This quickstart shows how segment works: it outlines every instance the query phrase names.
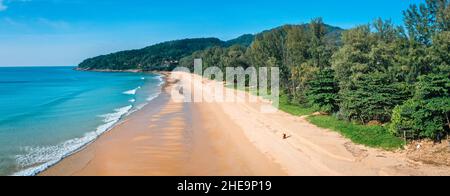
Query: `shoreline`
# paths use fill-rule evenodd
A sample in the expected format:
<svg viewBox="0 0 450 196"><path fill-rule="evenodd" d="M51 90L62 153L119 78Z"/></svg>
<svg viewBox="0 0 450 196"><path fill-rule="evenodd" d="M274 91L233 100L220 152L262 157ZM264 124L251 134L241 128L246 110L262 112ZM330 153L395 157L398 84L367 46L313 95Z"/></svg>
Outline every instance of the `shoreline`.
<svg viewBox="0 0 450 196"><path fill-rule="evenodd" d="M204 123L207 121L212 122L210 118L214 108L207 108L194 104L182 104L171 102L169 93L175 82L168 80L167 72L159 72L165 76L165 82L162 93L145 107L129 116L123 123L119 124L101 136L83 149L73 154L39 174L39 176L72 175L78 176L93 175L109 176L114 175L133 175L174 176L183 174L188 176L207 175L233 175L238 176L243 174L250 175L261 174L275 176L287 174L278 166L261 153L238 131L239 127L231 125L229 120L224 120L219 127L216 122L212 123ZM129 155L136 153L136 148L144 148L143 153L149 153L149 156L134 157ZM235 133L231 136L222 130L218 133L214 131L222 126L226 126ZM140 132L145 130L150 131L151 129L156 130L159 134L149 134ZM247 156L237 155L241 145L245 146L243 153ZM139 142L147 142L142 146L138 147L129 143ZM149 117L158 119L151 123L144 123ZM211 137L222 137L222 142L215 141ZM219 113L214 114L218 118L228 118ZM156 167L156 170L140 169L146 167ZM150 137L157 137L160 139L149 141ZM163 133L166 131L173 131L178 133ZM169 145L159 144L161 140ZM223 143L233 143L224 147ZM216 152L223 156L216 156ZM205 145L211 148L205 149ZM103 169L109 165L109 169ZM123 156L129 157L124 160ZM123 146L122 142L128 144ZM177 155L168 156L173 153ZM140 160L135 162L134 158ZM160 117L167 114L167 117ZM155 151L150 148L157 148ZM191 135L186 137L186 133ZM141 164L145 162L150 164Z"/></svg>
<svg viewBox="0 0 450 196"><path fill-rule="evenodd" d="M46 176L72 175L76 176L91 175L107 176L112 175L126 176L131 175L148 176L223 176L238 175L259 176L263 175L274 176L337 176L341 175L368 176L441 175L450 175L450 167L429 165L410 160L402 152L391 152L357 145L335 132L312 125L304 118L290 115L281 111L270 114L260 113L258 109L265 101L260 99L255 103L240 102L236 103L213 102L209 103L175 103L170 100L169 92L175 85L184 87L181 94L195 92L199 85L207 89L219 83L189 74L197 84L185 86L179 81L167 81L163 91L153 102L131 116L122 124L115 127L79 152L67 158L40 174ZM234 94L238 99L255 96L245 92ZM289 139L282 139L283 132L290 135ZM176 73L181 76L186 73Z"/></svg>
<svg viewBox="0 0 450 196"><path fill-rule="evenodd" d="M138 108L133 110L129 110L120 117L117 121L94 138L85 143L73 150L69 151L63 156L59 159L50 161L43 164L16 172L10 175L15 176L37 176L44 172L50 168L58 164L58 163L71 156L82 151L97 140L104 134L112 130L117 126L119 126L127 121L127 118L131 116L143 108ZM161 84L157 87L162 89L166 83L165 79L169 73L163 72L150 72L157 75L161 78ZM161 92L156 95L144 105L144 107L147 105L159 96L160 96ZM97 127L97 132L99 127L106 125L104 124ZM73 138L76 139L83 139L81 138ZM86 134L83 138L88 136ZM79 69L75 71L80 71Z"/></svg>

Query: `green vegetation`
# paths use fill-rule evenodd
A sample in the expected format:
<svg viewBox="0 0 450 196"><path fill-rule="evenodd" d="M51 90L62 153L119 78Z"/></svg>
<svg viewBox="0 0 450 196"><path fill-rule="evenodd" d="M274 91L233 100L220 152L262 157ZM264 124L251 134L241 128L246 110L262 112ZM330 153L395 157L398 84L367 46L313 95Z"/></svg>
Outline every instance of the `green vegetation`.
<svg viewBox="0 0 450 196"><path fill-rule="evenodd" d="M325 68L317 72L308 84L309 88L307 95L310 105L318 111L328 113L332 113L338 111L338 102L339 98L338 94L339 90L337 82L335 79L333 70L329 68Z"/></svg>
<svg viewBox="0 0 450 196"><path fill-rule="evenodd" d="M225 43L224 45L227 47L233 46L235 45L239 45L245 47L249 47L252 43L254 39L255 36L251 34L246 34L234 39L230 40Z"/></svg>
<svg viewBox="0 0 450 196"><path fill-rule="evenodd" d="M408 98L408 94L397 87L403 87L402 84L406 82L403 78L397 76L403 73L399 66L402 66L401 60L402 48L397 44L406 42L406 38L402 35L402 31L394 27L390 21L383 21L379 19L371 25L366 25L357 27L348 31L343 34L343 46L337 51L333 57L333 68L336 72L336 77L339 83L340 91L340 109L339 113L340 117L350 121L357 121L361 123L366 123L370 121L389 122L392 110L396 105L402 103Z"/></svg>
<svg viewBox="0 0 450 196"><path fill-rule="evenodd" d="M304 25L287 25L255 35L253 41L249 47L246 47L242 38L238 38L237 40L241 40L241 44L228 47L223 47L219 46L207 48L206 50L194 52L193 54L180 60L180 65L193 69L193 59L198 58L202 58L203 62L203 68L206 69L212 66L216 66L223 69L226 67L242 67L245 69L250 66L257 67L266 67L279 66L283 72L281 78L286 78L286 82L289 77L285 77L289 72L288 67L283 65L290 65L295 66L292 59L299 59L300 52L296 53L290 54L291 59L288 59L283 47L286 43L287 40L297 41L297 36L305 36L305 40L300 40L303 44L299 43L290 45L297 48L301 47L305 50L308 50L306 43L309 41L305 34L306 32L310 33L313 25L306 24ZM322 23L323 27L323 37L322 41L336 46L340 41L340 34L343 30L339 28L326 25ZM228 42L232 43L235 41L231 40ZM292 52L296 50L288 50Z"/></svg>
<svg viewBox="0 0 450 196"><path fill-rule="evenodd" d="M204 39L189 39L166 42L147 47L142 49L136 50L125 51L97 57L86 60L79 65L79 68L91 70L96 69L126 70L129 69L152 70L172 70L178 63L179 59L192 53L198 50L201 50L213 46L218 46L224 44L223 42L215 38L206 38Z"/></svg>
<svg viewBox="0 0 450 196"><path fill-rule="evenodd" d="M145 71L166 70L171 70L179 65L179 60L197 51L216 46L227 46L231 44L246 47L249 45L249 40L253 40L253 35L245 35L236 39L225 42L215 38L185 39L183 40L171 41L158 44L137 50L124 51L88 59L82 62L78 68L90 70L99 69L122 70L136 69Z"/></svg>
<svg viewBox="0 0 450 196"><path fill-rule="evenodd" d="M344 136L350 139L354 142L360 144L367 145L365 146L380 148L388 150L393 150L401 148L404 144L404 140L401 139L390 134L384 127L380 126L374 126L360 125L351 122L339 120L338 118L331 116L312 116L307 118L311 123L323 128L331 129L340 133Z"/></svg>
<svg viewBox="0 0 450 196"><path fill-rule="evenodd" d="M203 68L218 67L225 72L225 67L256 67L276 67L280 68L281 109L295 115L306 115L316 111L329 113L333 116L310 117L311 122L340 132L358 143L385 148L394 148L402 143L396 136L402 136L407 132L409 138L419 139L424 138L434 138L450 133L450 0L427 0L419 5L412 5L404 13L404 26L396 26L391 21L378 19L369 24L345 30L325 24L321 18L313 19L309 24L293 25L286 25L254 35L247 35L225 42L213 38L184 40L163 43L139 50L127 51L89 59L80 64L80 68L91 69L117 69L168 70L178 65L193 69L193 61L197 58L203 58ZM376 126L368 127L364 124L385 124L388 129Z"/></svg>
<svg viewBox="0 0 450 196"><path fill-rule="evenodd" d="M310 115L316 111L312 108L310 108L303 106L302 105L293 103L288 100L288 96L286 95L281 95L280 98L279 109L290 114L297 116L303 116Z"/></svg>
<svg viewBox="0 0 450 196"><path fill-rule="evenodd" d="M415 96L402 105L398 106L394 109L392 123L390 127L391 132L397 135L402 135L406 133L407 137L418 138L426 137L433 138L439 135L443 135L450 127L450 78L446 75L430 74L420 77L416 89Z"/></svg>

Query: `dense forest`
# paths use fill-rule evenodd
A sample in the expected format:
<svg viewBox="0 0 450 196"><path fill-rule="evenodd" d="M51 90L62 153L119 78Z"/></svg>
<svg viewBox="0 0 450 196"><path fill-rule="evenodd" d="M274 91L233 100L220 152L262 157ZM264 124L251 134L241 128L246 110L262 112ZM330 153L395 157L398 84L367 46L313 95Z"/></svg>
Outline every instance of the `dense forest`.
<svg viewBox="0 0 450 196"><path fill-rule="evenodd" d="M414 5L404 11L404 25L396 26L389 20L377 19L369 24L364 24L348 30L344 30L327 25L320 18L314 19L308 24L298 25L287 25L254 35L247 35L233 41L225 42L215 39L200 39L200 44L193 42L185 43L169 42L140 50L123 52L87 60L79 66L85 68L102 68L121 69L138 68L146 70L151 69L159 69L167 60L192 69L194 58L202 58L205 70L208 66L231 67L280 67L281 89L290 102L313 108L317 111L335 116L339 119L360 124L383 124L391 134L413 138L432 138L441 137L450 132L450 0L426 0L426 4Z"/></svg>

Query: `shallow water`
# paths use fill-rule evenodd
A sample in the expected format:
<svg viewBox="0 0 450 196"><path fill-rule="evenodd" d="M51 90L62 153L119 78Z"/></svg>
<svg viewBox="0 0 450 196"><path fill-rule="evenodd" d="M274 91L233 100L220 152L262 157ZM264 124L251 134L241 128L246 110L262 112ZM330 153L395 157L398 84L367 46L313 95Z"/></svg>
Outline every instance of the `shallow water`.
<svg viewBox="0 0 450 196"><path fill-rule="evenodd" d="M0 175L34 175L72 153L95 139L101 134L106 131L131 112L141 108L159 94L162 81L160 75L140 73L107 73L74 71L72 67L32 67L24 68L0 68Z"/></svg>

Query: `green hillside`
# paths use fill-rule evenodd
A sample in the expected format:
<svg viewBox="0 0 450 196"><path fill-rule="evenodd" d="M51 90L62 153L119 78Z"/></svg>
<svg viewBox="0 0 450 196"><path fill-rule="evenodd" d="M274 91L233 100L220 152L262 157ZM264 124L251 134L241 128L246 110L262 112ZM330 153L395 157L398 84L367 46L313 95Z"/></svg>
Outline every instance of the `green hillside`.
<svg viewBox="0 0 450 196"><path fill-rule="evenodd" d="M220 46L224 44L224 42L216 38L200 38L198 39L186 39L166 42L147 47L142 49L125 51L100 56L88 59L82 62L79 66L80 69L91 70L99 70L103 69L116 70L127 70L131 69L150 70L168 70L177 65L180 58L191 54L196 51L205 49L214 46Z"/></svg>
<svg viewBox="0 0 450 196"><path fill-rule="evenodd" d="M225 41L215 38L207 38L187 39L164 42L141 49L134 50L122 51L110 54L87 59L79 64L78 68L84 70L130 70L134 69L147 71L164 70L170 70L179 65L179 61L184 58L188 57L197 52L216 47L227 48L234 46L241 48L243 50L251 45L257 36L271 31L277 31L288 26L301 26L307 28L310 26L306 25L287 25L266 31L256 35L246 34L231 40ZM333 42L340 42L340 35L343 30L337 27L327 25L327 37Z"/></svg>

